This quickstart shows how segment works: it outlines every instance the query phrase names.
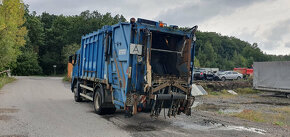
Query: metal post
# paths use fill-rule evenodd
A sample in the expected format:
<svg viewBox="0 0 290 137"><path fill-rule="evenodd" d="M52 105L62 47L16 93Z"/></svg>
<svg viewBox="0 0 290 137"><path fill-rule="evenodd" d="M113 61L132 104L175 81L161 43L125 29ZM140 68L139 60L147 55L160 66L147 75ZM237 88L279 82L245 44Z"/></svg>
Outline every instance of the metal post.
<svg viewBox="0 0 290 137"><path fill-rule="evenodd" d="M54 71L54 75L56 75L56 65L53 65Z"/></svg>

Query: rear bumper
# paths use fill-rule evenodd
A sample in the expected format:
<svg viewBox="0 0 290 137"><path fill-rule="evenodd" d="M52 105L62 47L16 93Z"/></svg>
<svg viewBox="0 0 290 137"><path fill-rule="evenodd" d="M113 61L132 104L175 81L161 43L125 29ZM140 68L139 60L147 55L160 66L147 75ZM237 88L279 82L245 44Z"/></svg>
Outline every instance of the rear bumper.
<svg viewBox="0 0 290 137"><path fill-rule="evenodd" d="M179 94L159 94L155 95L155 100L187 100L187 95Z"/></svg>

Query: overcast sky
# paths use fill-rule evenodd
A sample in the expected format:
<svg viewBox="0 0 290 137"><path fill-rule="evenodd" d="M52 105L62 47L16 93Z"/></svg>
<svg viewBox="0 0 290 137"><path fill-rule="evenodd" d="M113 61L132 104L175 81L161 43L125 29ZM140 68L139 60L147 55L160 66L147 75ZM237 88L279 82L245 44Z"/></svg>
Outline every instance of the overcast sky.
<svg viewBox="0 0 290 137"><path fill-rule="evenodd" d="M290 0L23 0L25 3L30 5L30 11L35 11L39 14L45 11L52 14L75 15L79 14L83 11L88 10L97 10L102 13L111 12L113 15L118 14L123 14L128 21L132 17L138 17L160 21L160 20L168 24L175 24L179 26L191 26L198 25L200 31L214 31L223 35L234 36L251 43L256 42L263 51L269 54L290 54Z"/></svg>

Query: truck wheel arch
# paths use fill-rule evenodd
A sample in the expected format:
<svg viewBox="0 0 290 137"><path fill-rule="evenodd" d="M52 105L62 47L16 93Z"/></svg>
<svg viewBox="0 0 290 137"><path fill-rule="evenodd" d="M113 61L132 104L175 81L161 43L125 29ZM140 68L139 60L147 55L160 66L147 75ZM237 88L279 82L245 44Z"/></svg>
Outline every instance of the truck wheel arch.
<svg viewBox="0 0 290 137"><path fill-rule="evenodd" d="M74 92L74 87L77 83L78 80L76 79L72 79L71 86L71 91Z"/></svg>

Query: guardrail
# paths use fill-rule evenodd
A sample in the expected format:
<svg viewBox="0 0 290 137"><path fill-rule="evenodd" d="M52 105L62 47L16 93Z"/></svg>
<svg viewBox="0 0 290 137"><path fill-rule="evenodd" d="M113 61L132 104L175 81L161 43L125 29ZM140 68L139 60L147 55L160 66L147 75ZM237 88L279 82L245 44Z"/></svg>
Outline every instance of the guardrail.
<svg viewBox="0 0 290 137"><path fill-rule="evenodd" d="M0 75L6 73L8 77L11 77L11 73L10 69L6 70L5 70L1 72L0 71Z"/></svg>

